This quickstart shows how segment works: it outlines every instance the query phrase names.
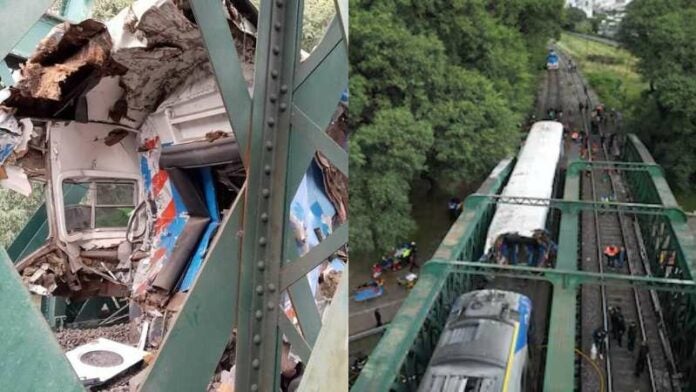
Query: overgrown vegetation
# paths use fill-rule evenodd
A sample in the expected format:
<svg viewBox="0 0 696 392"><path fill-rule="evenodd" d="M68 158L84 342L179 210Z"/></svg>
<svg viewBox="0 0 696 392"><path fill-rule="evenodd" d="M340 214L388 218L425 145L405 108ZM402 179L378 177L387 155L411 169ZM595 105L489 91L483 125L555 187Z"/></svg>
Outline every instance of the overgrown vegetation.
<svg viewBox="0 0 696 392"><path fill-rule="evenodd" d="M626 50L567 34L562 34L562 38L557 44L560 49L571 56L581 68L584 75L601 100L606 106L623 112L625 118L630 118L633 109L641 99L641 94L648 87L637 70L637 59L631 53Z"/></svg>
<svg viewBox="0 0 696 392"><path fill-rule="evenodd" d="M5 248L9 246L14 238L19 232L27 221L43 201L43 186L39 184L33 184L33 192L31 196L27 197L6 189L0 187L0 246Z"/></svg>
<svg viewBox="0 0 696 392"><path fill-rule="evenodd" d="M511 2L488 0L469 0L416 2L411 0L352 0L351 5L351 81L351 129L356 131L350 142L351 186L351 246L359 252L383 250L408 237L414 227L409 198L414 180L421 175L437 186L451 190L463 182L477 183L494 164L514 150L518 140L518 125L533 104L535 77L543 61L546 43L549 38L558 37L563 0L527 0Z"/></svg>
<svg viewBox="0 0 696 392"><path fill-rule="evenodd" d="M638 69L650 86L644 93L632 125L634 129L648 145L656 160L664 166L671 186L683 194L693 194L696 190L696 109L696 23L696 3L689 0L636 0L627 7L627 13L620 30L619 37L625 45L638 59Z"/></svg>

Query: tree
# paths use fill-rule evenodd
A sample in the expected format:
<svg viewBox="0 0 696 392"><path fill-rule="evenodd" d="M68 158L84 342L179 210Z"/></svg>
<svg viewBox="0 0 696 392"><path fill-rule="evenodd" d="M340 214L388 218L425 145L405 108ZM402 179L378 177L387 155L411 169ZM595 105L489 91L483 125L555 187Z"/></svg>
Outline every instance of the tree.
<svg viewBox="0 0 696 392"><path fill-rule="evenodd" d="M586 22L588 18L584 11L578 8L570 7L566 9L565 8L563 24L563 28L572 31L578 31L577 29L582 23Z"/></svg>
<svg viewBox="0 0 696 392"><path fill-rule="evenodd" d="M420 176L430 179L434 186L451 189L465 182L478 182L497 161L512 152L519 139L517 124L531 107L535 91L534 82L539 62L543 61L547 40L559 34L563 0L523 0L514 2L489 0L434 0L426 2L410 0L352 0L351 5L351 101L350 126L354 132L350 146L351 163L351 248L357 252L383 251L408 238L414 228L409 197L414 180Z"/></svg>
<svg viewBox="0 0 696 392"><path fill-rule="evenodd" d="M694 189L694 180L696 180L696 159L693 153L696 143L696 43L693 39L696 34L696 26L693 22L696 17L696 4L687 0L636 0L628 6L626 15L619 31L619 38L629 50L639 58L639 69L644 77L650 84L650 89L635 111L638 115L633 122L633 127L652 151L656 160L664 166L672 186L680 190Z"/></svg>
<svg viewBox="0 0 696 392"><path fill-rule="evenodd" d="M5 248L9 246L29 218L43 201L43 187L38 184L33 184L33 192L30 197L26 197L15 192L0 187L0 246Z"/></svg>
<svg viewBox="0 0 696 392"><path fill-rule="evenodd" d="M381 243L394 244L416 227L408 212L411 207L409 199L411 181L425 166L426 154L433 142L432 128L425 122L416 120L408 109L403 107L378 110L372 124L362 127L350 140L350 162L351 172L350 195L351 224L350 239L353 248L363 251L372 251Z"/></svg>

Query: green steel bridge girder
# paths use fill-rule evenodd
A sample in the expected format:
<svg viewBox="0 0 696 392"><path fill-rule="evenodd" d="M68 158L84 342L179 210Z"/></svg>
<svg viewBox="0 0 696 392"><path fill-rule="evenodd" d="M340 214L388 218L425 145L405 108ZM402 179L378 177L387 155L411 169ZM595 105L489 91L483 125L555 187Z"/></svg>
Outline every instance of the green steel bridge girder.
<svg viewBox="0 0 696 392"><path fill-rule="evenodd" d="M602 273L589 271L567 270L555 268L547 268L518 265L501 265L493 263L432 259L428 263L437 263L450 265L452 273L461 273L486 276L519 278L533 280L543 280L559 287L573 289L585 284L590 285L610 285L614 287L618 286L649 290L679 292L691 294L696 294L696 282L689 280L662 278L646 276L637 276L613 273Z"/></svg>
<svg viewBox="0 0 696 392"><path fill-rule="evenodd" d="M262 1L259 17L254 90L250 97L243 78L242 69L220 2L213 0L192 0L191 5L202 33L226 109L237 138L248 175L245 194L241 195L231 214L235 216L223 224L187 300L168 335L142 389L148 391L170 390L174 391L203 390L208 383L233 328L237 328L236 345L237 357L248 359L237 363L236 389L245 391L278 389L280 369L281 336L286 336L295 351L306 363L322 330L322 322L305 275L348 241L347 223L337 229L303 257L298 257L294 238L286 230L290 203L314 156L320 152L347 176L347 153L324 132L347 84L347 50L344 26L334 18L321 42L305 61L298 60L303 4L301 0ZM287 288L301 330L298 330L279 307L280 293ZM195 361L181 361L193 345L197 347ZM188 374L183 383L178 374ZM342 0L338 4L345 9L346 2Z"/></svg>
<svg viewBox="0 0 696 392"><path fill-rule="evenodd" d="M562 212L575 213L586 211L598 210L599 212L612 213L654 215L667 216L672 222L681 223L686 223L688 218L687 214L680 208L653 204L610 202L604 202L577 200L536 198L498 195L494 194L474 194L467 197L464 204L465 207L475 207L482 203L512 204L517 205L546 207L558 209Z"/></svg>
<svg viewBox="0 0 696 392"><path fill-rule="evenodd" d="M664 171L661 166L655 163L637 162L609 161L598 161L576 160L569 163L567 167L567 173L572 176L579 175L579 172L591 170L606 170L629 171L646 171L653 177L664 177Z"/></svg>

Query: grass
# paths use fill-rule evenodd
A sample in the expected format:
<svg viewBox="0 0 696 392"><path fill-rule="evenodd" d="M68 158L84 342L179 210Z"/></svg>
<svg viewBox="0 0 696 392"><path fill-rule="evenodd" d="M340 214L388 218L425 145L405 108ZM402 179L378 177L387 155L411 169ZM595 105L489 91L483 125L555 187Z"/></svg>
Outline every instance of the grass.
<svg viewBox="0 0 696 392"><path fill-rule="evenodd" d="M632 103L640 99L642 91L646 90L648 86L637 70L637 59L629 52L620 48L562 33L562 38L557 44L560 49L572 57L592 88L598 95L601 101L609 108L615 108L625 113L629 112L633 106Z"/></svg>
<svg viewBox="0 0 696 392"><path fill-rule="evenodd" d="M623 112L626 123L632 116L631 111L640 106L634 104L641 99L642 92L647 89L648 85L637 71L637 59L626 50L594 41L563 33L561 39L557 44L560 50L570 55L577 64L591 87L598 95L600 100L609 108L615 108ZM696 194L688 192L674 195L682 208L687 211L696 211Z"/></svg>

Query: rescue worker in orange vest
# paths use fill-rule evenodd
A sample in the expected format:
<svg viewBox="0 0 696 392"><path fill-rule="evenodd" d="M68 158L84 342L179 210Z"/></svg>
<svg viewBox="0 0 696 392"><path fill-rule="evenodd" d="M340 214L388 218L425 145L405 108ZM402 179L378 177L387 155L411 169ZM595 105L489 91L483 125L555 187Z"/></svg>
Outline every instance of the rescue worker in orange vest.
<svg viewBox="0 0 696 392"><path fill-rule="evenodd" d="M605 247L603 254L607 257L607 264L609 268L615 268L618 255L620 251L618 247L613 245L612 245Z"/></svg>

